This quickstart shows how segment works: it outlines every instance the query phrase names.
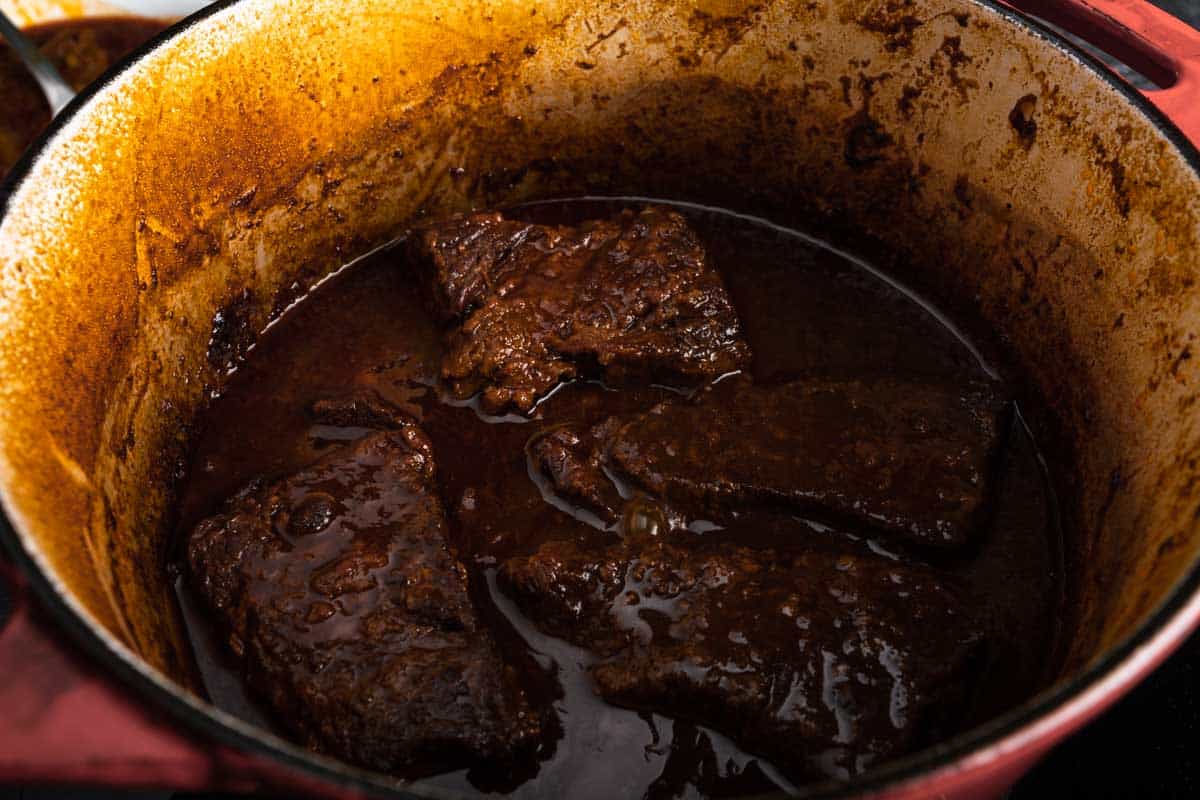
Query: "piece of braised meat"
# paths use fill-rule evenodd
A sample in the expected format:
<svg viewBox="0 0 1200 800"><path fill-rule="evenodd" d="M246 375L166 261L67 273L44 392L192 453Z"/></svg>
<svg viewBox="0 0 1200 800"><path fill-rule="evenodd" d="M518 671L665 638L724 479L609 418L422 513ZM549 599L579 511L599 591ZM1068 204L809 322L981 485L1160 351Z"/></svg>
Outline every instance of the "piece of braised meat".
<svg viewBox="0 0 1200 800"><path fill-rule="evenodd" d="M440 377L454 396L464 399L480 391L483 407L494 412L510 409L528 413L558 382L580 376L601 377L614 383L649 379L693 385L748 365L750 355L725 286L689 224L676 212L650 207L638 213L625 211L608 220L590 221L577 226L546 226L507 219L498 212L460 216L411 232L407 252L422 274L434 311L451 327Z"/></svg>
<svg viewBox="0 0 1200 800"><path fill-rule="evenodd" d="M343 396L318 400L310 406L309 415L315 423L338 427L374 429L379 430L412 430L415 424L411 417L394 404L384 399L373 389L356 389ZM426 444L419 444L427 450L423 454L432 461L432 449Z"/></svg>
<svg viewBox="0 0 1200 800"><path fill-rule="evenodd" d="M984 388L965 390L893 379L828 380L808 379L761 387L740 376L720 382L699 394L695 401L665 403L621 426L608 440L607 455L616 470L649 492L677 505L700 506L714 512L753 503L774 503L879 530L909 544L953 549L967 544L981 531L1006 405Z"/></svg>
<svg viewBox="0 0 1200 800"><path fill-rule="evenodd" d="M693 516L717 517L752 506L777 505L880 531L908 544L951 549L967 545L986 528L985 515L1006 404L983 387L965 390L888 379L832 380L815 378L758 387L746 376L734 376L708 387L691 400L671 400L629 419L611 418L594 427L563 426L535 434L528 447L530 459L558 496L594 512L609 524L619 519L624 502L611 478L619 479L665 506Z"/></svg>
<svg viewBox="0 0 1200 800"><path fill-rule="evenodd" d="M960 591L925 566L891 560L846 541L806 542L780 549L749 548L716 538L675 531L668 537L625 532L624 541L604 547L567 540L548 541L531 555L507 560L500 569L500 584L530 619L546 633L591 649L600 659L591 669L598 693L615 704L664 713L714 727L801 778L857 774L873 763L929 742L957 721L954 713L968 693L970 668L982 645Z"/></svg>
<svg viewBox="0 0 1200 800"><path fill-rule="evenodd" d="M619 518L624 501L615 485L605 471L608 438L620 427L620 419L611 417L592 427L575 424L564 424L540 432L531 438L526 448L527 455L536 470L546 479L553 494L571 504L593 512L603 523L613 523Z"/></svg>
<svg viewBox="0 0 1200 800"><path fill-rule="evenodd" d="M381 771L408 770L416 765L443 768L482 759L501 759L533 743L542 723L469 599L467 572L448 550L445 514L436 493L432 447L417 425L388 413L387 432L369 433L281 481L251 486L230 500L222 512L198 524L188 542L192 580L227 629L233 651L243 661L248 682L267 699L281 719L317 749ZM352 404L330 404L319 415L364 421L384 412Z"/></svg>

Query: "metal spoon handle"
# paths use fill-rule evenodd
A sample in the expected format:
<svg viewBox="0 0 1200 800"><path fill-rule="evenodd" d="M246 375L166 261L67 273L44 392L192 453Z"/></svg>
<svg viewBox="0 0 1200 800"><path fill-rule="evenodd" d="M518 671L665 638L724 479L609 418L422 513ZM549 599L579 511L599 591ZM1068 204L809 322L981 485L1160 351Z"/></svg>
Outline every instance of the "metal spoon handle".
<svg viewBox="0 0 1200 800"><path fill-rule="evenodd" d="M75 95L75 91L65 80L53 64L43 55L35 44L17 28L4 12L0 10L0 34L10 44L39 84L50 106L52 114L56 116L71 100Z"/></svg>

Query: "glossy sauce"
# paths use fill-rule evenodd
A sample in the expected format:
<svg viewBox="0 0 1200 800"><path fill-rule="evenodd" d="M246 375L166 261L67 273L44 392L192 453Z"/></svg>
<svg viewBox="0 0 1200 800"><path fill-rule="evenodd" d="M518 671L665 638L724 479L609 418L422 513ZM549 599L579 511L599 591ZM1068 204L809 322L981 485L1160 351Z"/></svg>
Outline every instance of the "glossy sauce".
<svg viewBox="0 0 1200 800"><path fill-rule="evenodd" d="M421 778L421 782L458 792L502 790L529 797L654 797L742 795L792 785L779 769L718 733L685 721L613 707L596 698L587 671L593 654L540 633L497 587L496 565L508 557L530 553L547 538L595 539L597 520L551 496L528 462L525 445L535 431L563 422L596 423L611 415L634 414L673 394L656 386L613 391L590 381L563 385L538 406L534 422L517 416L488 417L469 402L449 402L435 386L442 340L396 250L384 250L346 268L293 308L261 338L206 415L179 515L180 537L253 478L285 476L361 431L312 424L305 410L316 400L345 394L348 387L367 387L418 418L435 447L441 493L459 558L472 569L475 600L505 646L529 654L541 668L557 675L562 694L554 700L562 736L520 775L494 776L479 768ZM729 288L754 357L754 379L816 372L830 374L868 372L963 382L1017 377L1009 366L997 362L987 341L970 342L936 310L865 264L802 234L711 209L675 206L692 221ZM1060 598L1061 540L1049 485L1038 451L1018 412L1014 417L995 492L993 525L980 546L963 555L920 556L964 580L985 615L994 646L980 673L964 724L981 721L1023 700L1046 678ZM220 707L269 728L271 718L246 693L192 593L180 580L180 599L210 697ZM776 512L746 511L727 522L713 541L776 545L790 537L846 537L812 520ZM570 222L609 214L629 202L589 200L535 204L513 213L541 222ZM888 557L898 556L892 545L866 537L860 544ZM690 529L706 536L713 527L704 520L690 520Z"/></svg>

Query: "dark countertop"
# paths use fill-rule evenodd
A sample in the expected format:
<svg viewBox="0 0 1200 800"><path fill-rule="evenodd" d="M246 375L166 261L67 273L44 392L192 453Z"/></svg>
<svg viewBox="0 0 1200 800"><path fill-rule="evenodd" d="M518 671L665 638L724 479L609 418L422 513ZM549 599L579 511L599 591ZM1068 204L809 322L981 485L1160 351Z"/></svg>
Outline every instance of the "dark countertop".
<svg viewBox="0 0 1200 800"><path fill-rule="evenodd" d="M1143 683L1092 724L1059 746L1015 787L1009 796L1013 800L1032 800L1036 798L1085 798L1200 797L1200 634L1196 635ZM0 800L106 800L111 797L132 800L167 800L169 793L116 793L109 791L53 791L33 789L0 789ZM1200 28L1200 0L1154 0L1156 4ZM174 795L175 800L216 800L216 796ZM6 616L7 599L0 583L0 621Z"/></svg>
<svg viewBox="0 0 1200 800"><path fill-rule="evenodd" d="M1011 796L1012 800L1031 800L1044 797L1069 798L1200 797L1200 635L1194 635L1171 659L1107 713L1061 745L1017 785Z"/></svg>

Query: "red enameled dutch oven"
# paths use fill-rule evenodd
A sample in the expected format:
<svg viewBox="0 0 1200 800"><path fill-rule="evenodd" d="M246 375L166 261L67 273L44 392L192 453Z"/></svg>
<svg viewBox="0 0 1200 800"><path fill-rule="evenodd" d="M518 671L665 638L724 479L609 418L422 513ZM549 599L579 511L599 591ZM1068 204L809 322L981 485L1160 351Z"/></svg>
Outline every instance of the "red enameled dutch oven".
<svg viewBox="0 0 1200 800"><path fill-rule="evenodd" d="M1057 680L1038 696L994 721L848 783L813 787L813 793L897 798L998 796L1048 749L1126 693L1190 633L1200 616L1200 349L1200 156L1190 140L1200 136L1200 35L1141 0L1022 0L1020 5L1119 56L1163 88L1140 94L1044 27L991 0L612 0L406 0L244 0L221 3L169 30L72 104L13 173L0 199L0 488L17 614L0 634L0 782L298 791L334 796L423 791L316 755L218 711L201 697L165 567L175 494L195 415L222 380L206 353L215 314L236 301L245 344L297 295L343 262L390 238L414 215L563 195L645 195L723 205L798 228L854 230L896 253L902 280L941 303L965 307L997 329L1047 410L1031 419L1053 462L1067 535L1067 607Z"/></svg>

